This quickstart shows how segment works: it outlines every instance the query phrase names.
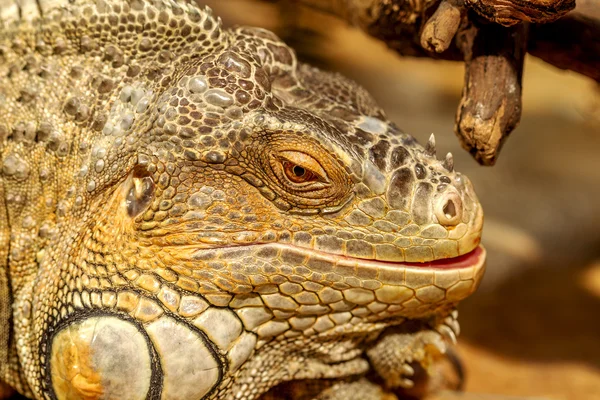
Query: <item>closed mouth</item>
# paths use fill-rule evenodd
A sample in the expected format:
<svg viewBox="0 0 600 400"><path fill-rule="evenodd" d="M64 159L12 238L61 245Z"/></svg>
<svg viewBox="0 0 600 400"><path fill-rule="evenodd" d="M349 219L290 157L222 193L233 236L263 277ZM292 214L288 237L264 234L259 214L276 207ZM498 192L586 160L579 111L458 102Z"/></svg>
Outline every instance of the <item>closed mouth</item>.
<svg viewBox="0 0 600 400"><path fill-rule="evenodd" d="M389 263L392 264L400 264L409 267L429 268L436 269L460 269L474 266L485 260L486 253L484 248L480 245L473 250L463 255L451 258L441 259L421 263L415 262Z"/></svg>
<svg viewBox="0 0 600 400"><path fill-rule="evenodd" d="M456 270L474 267L480 267L485 263L486 253L484 246L479 245L473 250L465 254L456 257L440 259L423 262L406 262L382 261L370 259L366 259L330 253L318 250L288 245L276 244L274 246L291 247L297 250L301 250L322 259L327 259L339 265L368 267L380 269L414 269L445 270Z"/></svg>

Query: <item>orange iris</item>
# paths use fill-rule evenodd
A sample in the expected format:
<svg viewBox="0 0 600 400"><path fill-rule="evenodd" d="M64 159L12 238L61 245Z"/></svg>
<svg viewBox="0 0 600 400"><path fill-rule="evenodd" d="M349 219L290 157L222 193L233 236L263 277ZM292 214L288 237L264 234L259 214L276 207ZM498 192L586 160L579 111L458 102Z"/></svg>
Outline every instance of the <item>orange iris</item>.
<svg viewBox="0 0 600 400"><path fill-rule="evenodd" d="M285 175L291 182L296 183L304 183L312 181L317 180L317 176L311 171L301 166L288 161L283 161L283 167Z"/></svg>

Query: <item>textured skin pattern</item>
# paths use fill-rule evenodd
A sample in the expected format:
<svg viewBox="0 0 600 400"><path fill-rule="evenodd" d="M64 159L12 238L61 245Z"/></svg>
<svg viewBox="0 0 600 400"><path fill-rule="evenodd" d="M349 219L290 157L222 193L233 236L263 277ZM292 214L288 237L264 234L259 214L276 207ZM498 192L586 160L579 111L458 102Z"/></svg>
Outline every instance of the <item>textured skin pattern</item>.
<svg viewBox="0 0 600 400"><path fill-rule="evenodd" d="M411 386L414 362L426 369L458 333L454 306L476 289L483 272L484 251L479 246L483 214L467 178L453 171L452 158L438 162L432 142L425 149L391 123L365 90L339 75L323 72L298 62L293 51L267 30L243 27L225 31L208 10L170 1L20 1L0 0L0 380L31 398L86 399L255 399L279 384L293 380L301 393L303 382L339 382L324 389L319 398L346 398L368 373L380 374L379 382L361 386L384 397ZM400 351L392 351L385 341L402 344Z"/></svg>

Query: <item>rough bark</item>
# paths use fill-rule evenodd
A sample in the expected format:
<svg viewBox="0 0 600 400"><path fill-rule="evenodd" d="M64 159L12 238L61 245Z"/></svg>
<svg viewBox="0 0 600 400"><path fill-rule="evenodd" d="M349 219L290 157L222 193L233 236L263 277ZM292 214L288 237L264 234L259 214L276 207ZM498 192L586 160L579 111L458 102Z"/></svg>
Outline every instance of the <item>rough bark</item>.
<svg viewBox="0 0 600 400"><path fill-rule="evenodd" d="M527 26L523 24L508 28L493 24L481 24L476 22L457 37L465 58L465 81L461 100L457 111L455 131L464 148L471 153L481 165L493 165L505 140L519 122L521 113L521 82L527 37Z"/></svg>
<svg viewBox="0 0 600 400"><path fill-rule="evenodd" d="M523 22L544 23L551 22L556 20L575 8L575 0L474 0L466 0L469 7L490 21L506 26L514 25Z"/></svg>
<svg viewBox="0 0 600 400"><path fill-rule="evenodd" d="M421 35L421 46L425 49L431 52L441 53L447 50L452 43L466 11L462 0L442 0L434 13L424 25Z"/></svg>

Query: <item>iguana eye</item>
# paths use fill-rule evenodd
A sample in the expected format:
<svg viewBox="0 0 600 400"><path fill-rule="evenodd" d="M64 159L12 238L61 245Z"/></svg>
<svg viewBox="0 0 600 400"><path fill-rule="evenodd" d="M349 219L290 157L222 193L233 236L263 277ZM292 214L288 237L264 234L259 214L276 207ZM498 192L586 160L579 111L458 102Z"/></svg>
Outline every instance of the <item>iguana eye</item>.
<svg viewBox="0 0 600 400"><path fill-rule="evenodd" d="M291 186L290 189L303 191L308 190L314 190L320 188L324 185L328 185L328 178L327 174L319 162L311 156L303 152L286 150L275 153L271 160L271 165L280 182L287 186Z"/></svg>
<svg viewBox="0 0 600 400"><path fill-rule="evenodd" d="M293 183L304 183L318 180L318 176L314 173L306 168L288 161L283 161L283 167L285 176Z"/></svg>
<svg viewBox="0 0 600 400"><path fill-rule="evenodd" d="M320 208L326 207L346 199L351 188L351 181L339 160L330 152L324 149L319 145L307 140L301 144L285 135L282 139L268 143L267 152L263 149L253 149L248 153L256 158L256 167L255 172L258 178L267 185L266 189L259 188L267 197L275 202L277 207L287 210L293 208L298 213L300 209L313 213ZM255 185L256 179L247 179L250 184Z"/></svg>

